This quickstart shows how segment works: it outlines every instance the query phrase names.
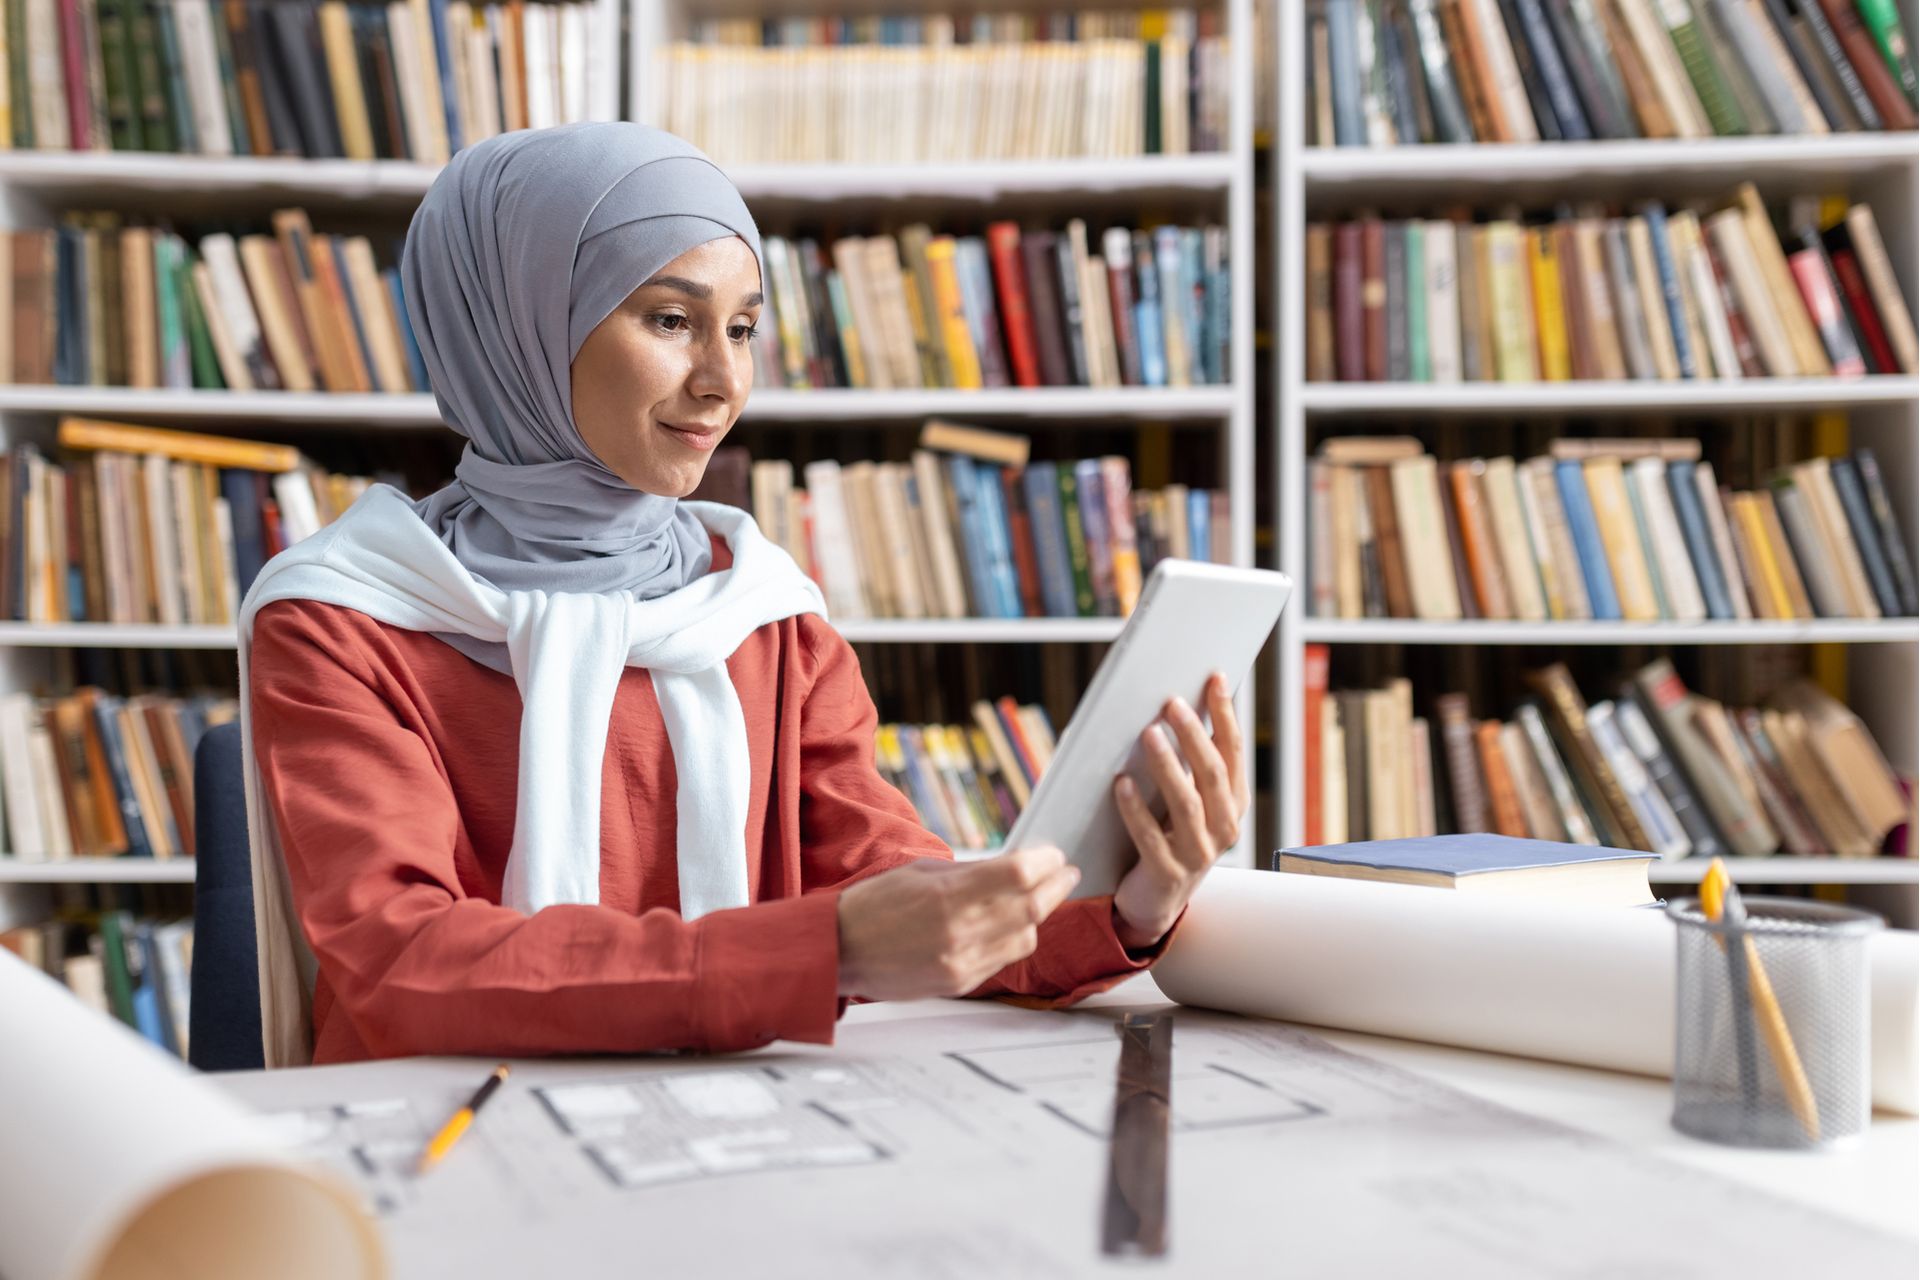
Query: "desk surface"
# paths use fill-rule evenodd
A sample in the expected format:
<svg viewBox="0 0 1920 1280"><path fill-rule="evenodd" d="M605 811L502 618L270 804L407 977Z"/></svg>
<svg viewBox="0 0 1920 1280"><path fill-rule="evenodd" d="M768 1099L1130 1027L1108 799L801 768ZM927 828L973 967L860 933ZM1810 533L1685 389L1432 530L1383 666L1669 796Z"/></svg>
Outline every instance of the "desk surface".
<svg viewBox="0 0 1920 1280"><path fill-rule="evenodd" d="M1920 1126L1911 1118L1880 1114L1864 1141L1831 1154L1775 1153L1716 1148L1670 1129L1668 1082L1335 1031L1309 1030L1340 1048L1513 1111L1602 1136L1628 1150L1608 1156L1515 1118L1482 1120L1469 1099L1422 1098L1418 1081L1390 1081L1362 1062L1292 1060L1302 1097L1332 1106L1323 1123L1265 1130L1257 1139L1202 1129L1174 1134L1176 1260L1218 1274L1270 1274L1275 1249L1312 1272L1348 1259L1354 1274L1404 1274L1428 1258L1406 1250L1438 1244L1435 1265L1491 1250L1481 1276L1540 1276L1541 1258L1602 1264L1618 1239L1621 1274L1653 1274L1692 1244L1695 1219L1709 1215L1749 1253L1686 1274L1755 1274L1752 1247L1779 1248L1783 1266L1835 1261L1856 1275L1912 1275L1920 1189ZM530 1264L588 1275L607 1265L608 1218L624 1242L643 1220L672 1226L649 1232L650 1260L670 1273L777 1262L790 1274L1104 1274L1090 1248L1105 1144L1081 1131L1068 1143L1056 1121L1073 1115L954 1110L922 1123L901 1110L906 1158L862 1170L789 1168L777 1186L762 1176L654 1187L591 1212L538 1216L506 1212L468 1227L454 1225L508 1176L548 1194L570 1170L522 1140L561 1116L551 1091L625 1071L628 1061L530 1062L514 1073L516 1090L543 1094L490 1108L477 1130L488 1144L401 1193L390 1224L399 1278L524 1274ZM951 1104L989 1055L1083 1045L1099 1017L1032 1014L992 1002L923 1002L852 1008L833 1051L793 1045L724 1061L736 1067L764 1063L792 1078L858 1077L872 1061L874 1084L945 1088ZM422 1059L215 1078L237 1096L271 1111L398 1097L457 1099L486 1071L472 1060ZM1264 1042L1290 1035L1269 1024L1186 1010L1188 1067L1257 1027ZM1087 1003L1093 1007L1158 1004L1160 991L1144 976ZM1851 1233L1822 1218L1798 1223L1784 1200L1877 1230L1858 1234L1858 1258L1843 1258ZM686 1073L720 1065L701 1058L648 1059L641 1071ZM1675 1163L1769 1194L1749 1203L1718 1180L1666 1176ZM848 1216L885 1205L888 1221L846 1240ZM663 1112L656 1108L632 1130L647 1137ZM1399 1231L1372 1231L1387 1216Z"/></svg>

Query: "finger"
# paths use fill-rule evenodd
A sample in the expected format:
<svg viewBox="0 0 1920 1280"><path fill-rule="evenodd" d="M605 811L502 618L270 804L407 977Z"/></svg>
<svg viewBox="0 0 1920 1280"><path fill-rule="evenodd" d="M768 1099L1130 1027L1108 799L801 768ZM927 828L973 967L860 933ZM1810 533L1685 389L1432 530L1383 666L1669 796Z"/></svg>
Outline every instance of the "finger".
<svg viewBox="0 0 1920 1280"><path fill-rule="evenodd" d="M1116 781L1114 790L1117 807L1143 864L1170 877L1178 877L1184 871L1172 851L1168 839L1158 820L1154 817L1132 779L1124 776Z"/></svg>
<svg viewBox="0 0 1920 1280"><path fill-rule="evenodd" d="M1184 868L1190 864L1200 865L1208 844L1204 806L1191 778L1187 775L1165 731L1155 723L1142 736L1147 745L1147 763L1167 808L1172 831L1172 847L1175 860Z"/></svg>
<svg viewBox="0 0 1920 1280"><path fill-rule="evenodd" d="M1213 740L1209 738L1199 716L1183 699L1173 698L1167 705L1165 716L1172 727L1204 809L1203 825L1218 848L1231 843L1237 834L1238 807L1234 803L1232 782L1225 763Z"/></svg>
<svg viewBox="0 0 1920 1280"><path fill-rule="evenodd" d="M1023 894L1038 886L1065 864L1065 854L1056 847L1047 845L1035 845L1014 850L995 858L968 865L963 893L976 900L1007 894Z"/></svg>
<svg viewBox="0 0 1920 1280"><path fill-rule="evenodd" d="M1206 698L1213 731L1213 741L1229 777L1232 796L1235 802L1233 812L1236 823L1246 809L1248 802L1246 771L1244 767L1244 740L1226 677L1216 671L1209 681Z"/></svg>
<svg viewBox="0 0 1920 1280"><path fill-rule="evenodd" d="M1081 874L1078 868L1068 865L1058 869L1033 889L1022 893L1009 893L987 900L969 920L967 926L973 931L975 941L990 946L1006 936L1040 924L1065 900L1079 882Z"/></svg>

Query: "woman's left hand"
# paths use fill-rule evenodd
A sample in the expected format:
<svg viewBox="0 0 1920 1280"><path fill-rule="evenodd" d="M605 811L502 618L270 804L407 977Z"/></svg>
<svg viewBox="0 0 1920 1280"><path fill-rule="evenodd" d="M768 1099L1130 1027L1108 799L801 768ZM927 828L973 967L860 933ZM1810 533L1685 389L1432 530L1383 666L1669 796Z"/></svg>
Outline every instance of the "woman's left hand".
<svg viewBox="0 0 1920 1280"><path fill-rule="evenodd" d="M1154 945L1169 930L1218 856L1236 842L1250 800L1242 762L1243 742L1225 677L1217 671L1209 678L1204 695L1212 726L1211 737L1195 710L1181 698L1170 699L1163 711L1164 721L1149 726L1141 736L1149 770L1167 807L1167 820L1156 820L1133 782L1123 774L1113 784L1116 802L1140 857L1118 886L1113 901L1115 931L1124 946L1135 950Z"/></svg>

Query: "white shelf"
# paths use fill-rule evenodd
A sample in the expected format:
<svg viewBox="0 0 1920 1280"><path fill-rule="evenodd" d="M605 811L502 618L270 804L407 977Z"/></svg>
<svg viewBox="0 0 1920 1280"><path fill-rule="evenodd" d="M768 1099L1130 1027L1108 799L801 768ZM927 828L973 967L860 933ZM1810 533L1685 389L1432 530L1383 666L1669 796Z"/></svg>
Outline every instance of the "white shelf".
<svg viewBox="0 0 1920 1280"><path fill-rule="evenodd" d="M361 428L434 427L442 421L431 394L302 393L275 391L178 390L34 385L30 386L0 386L0 412L119 416L186 422L243 421Z"/></svg>
<svg viewBox="0 0 1920 1280"><path fill-rule="evenodd" d="M1443 622L1403 619L1347 619L1307 618L1300 623L1300 637L1307 642L1363 644L1546 645L1715 645L1849 643L1912 643L1920 640L1920 619L1820 619L1814 620L1680 623L1463 621Z"/></svg>
<svg viewBox="0 0 1920 1280"><path fill-rule="evenodd" d="M1913 403L1920 394L1920 379L1903 376L1872 376L1854 379L1749 379L1682 381L1584 381L1516 383L1407 383L1361 382L1307 383L1298 391L1300 407L1311 416L1353 414L1438 415L1554 413L1588 411L1612 415L1678 411L1781 410Z"/></svg>
<svg viewBox="0 0 1920 1280"><path fill-rule="evenodd" d="M934 164L749 164L730 167L726 172L746 198L834 202L856 197L914 197L990 201L1009 194L1113 192L1226 192L1233 177L1234 157L1224 152L1191 155L1096 159L980 161ZM60 152L12 151L0 153L0 182L12 188L63 193L83 184L96 195L184 192L218 194L261 192L335 200L417 200L429 189L441 166L407 161L308 160L284 157L223 157L132 152Z"/></svg>
<svg viewBox="0 0 1920 1280"><path fill-rule="evenodd" d="M22 862L0 854L0 884L65 884L69 883L130 884L194 883L195 863L191 858L159 860L151 858L78 858L49 862Z"/></svg>
<svg viewBox="0 0 1920 1280"><path fill-rule="evenodd" d="M793 390L773 388L754 390L742 418L743 423L919 420L927 417L1108 419L1221 421L1233 414L1235 390L1227 386L1101 389L1073 387L875 391L847 389ZM434 428L442 422L431 394L384 395L44 386L0 386L0 412L67 414L192 422L239 421L324 427Z"/></svg>
<svg viewBox="0 0 1920 1280"><path fill-rule="evenodd" d="M1796 181L1832 174L1855 174L1864 168L1910 166L1920 159L1920 138L1911 132L1792 137L1748 137L1692 140L1607 140L1575 143L1426 145L1393 147L1310 147L1300 151L1300 173L1309 190L1389 183L1397 190L1430 185L1445 192L1497 187L1514 182L1561 182L1600 174L1629 178L1708 174L1732 182L1779 173Z"/></svg>
<svg viewBox="0 0 1920 1280"><path fill-rule="evenodd" d="M1119 159L1013 160L920 164L748 164L727 167L728 175L747 199L835 202L853 198L930 198L987 202L1013 194L1147 193L1163 195L1169 192L1225 193L1232 181L1235 160L1230 153L1205 153L1179 156L1147 156Z"/></svg>
<svg viewBox="0 0 1920 1280"><path fill-rule="evenodd" d="M1004 619L849 620L835 625L849 641L879 643L1073 643L1112 641L1125 624L1120 618L1032 618ZM234 650L238 645L233 627L194 625L0 622L0 648L120 648Z"/></svg>
<svg viewBox="0 0 1920 1280"><path fill-rule="evenodd" d="M439 166L406 161L311 160L291 157L224 157L128 152L64 152L0 151L0 187L34 193L49 204L165 196L166 200L251 197L280 201L340 205L380 204L389 208L417 203L439 172Z"/></svg>
<svg viewBox="0 0 1920 1280"><path fill-rule="evenodd" d="M1036 618L1032 619L882 620L846 621L835 625L849 642L908 643L1062 643L1107 642L1116 638L1125 624L1122 618Z"/></svg>
<svg viewBox="0 0 1920 1280"><path fill-rule="evenodd" d="M1890 857L1854 858L1782 856L1722 859L1734 882L1744 884L1875 884L1912 885L1920 883L1920 862L1910 858ZM1709 859L1687 858L1670 861L1654 861L1649 868L1649 881L1654 885L1694 885L1702 881Z"/></svg>

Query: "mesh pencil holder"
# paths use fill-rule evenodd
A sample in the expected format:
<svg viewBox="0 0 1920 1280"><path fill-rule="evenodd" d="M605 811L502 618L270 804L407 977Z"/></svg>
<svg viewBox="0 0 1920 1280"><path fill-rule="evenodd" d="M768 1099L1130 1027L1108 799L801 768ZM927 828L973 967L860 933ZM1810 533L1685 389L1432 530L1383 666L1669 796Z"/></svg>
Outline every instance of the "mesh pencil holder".
<svg viewBox="0 0 1920 1280"><path fill-rule="evenodd" d="M1868 937L1884 923L1871 913L1826 904L1791 900L1748 899L1748 920L1738 929L1706 919L1695 898L1671 903L1667 912L1677 925L1677 988L1673 1126L1705 1140L1747 1147L1824 1148L1856 1138L1867 1129L1871 1112Z"/></svg>

